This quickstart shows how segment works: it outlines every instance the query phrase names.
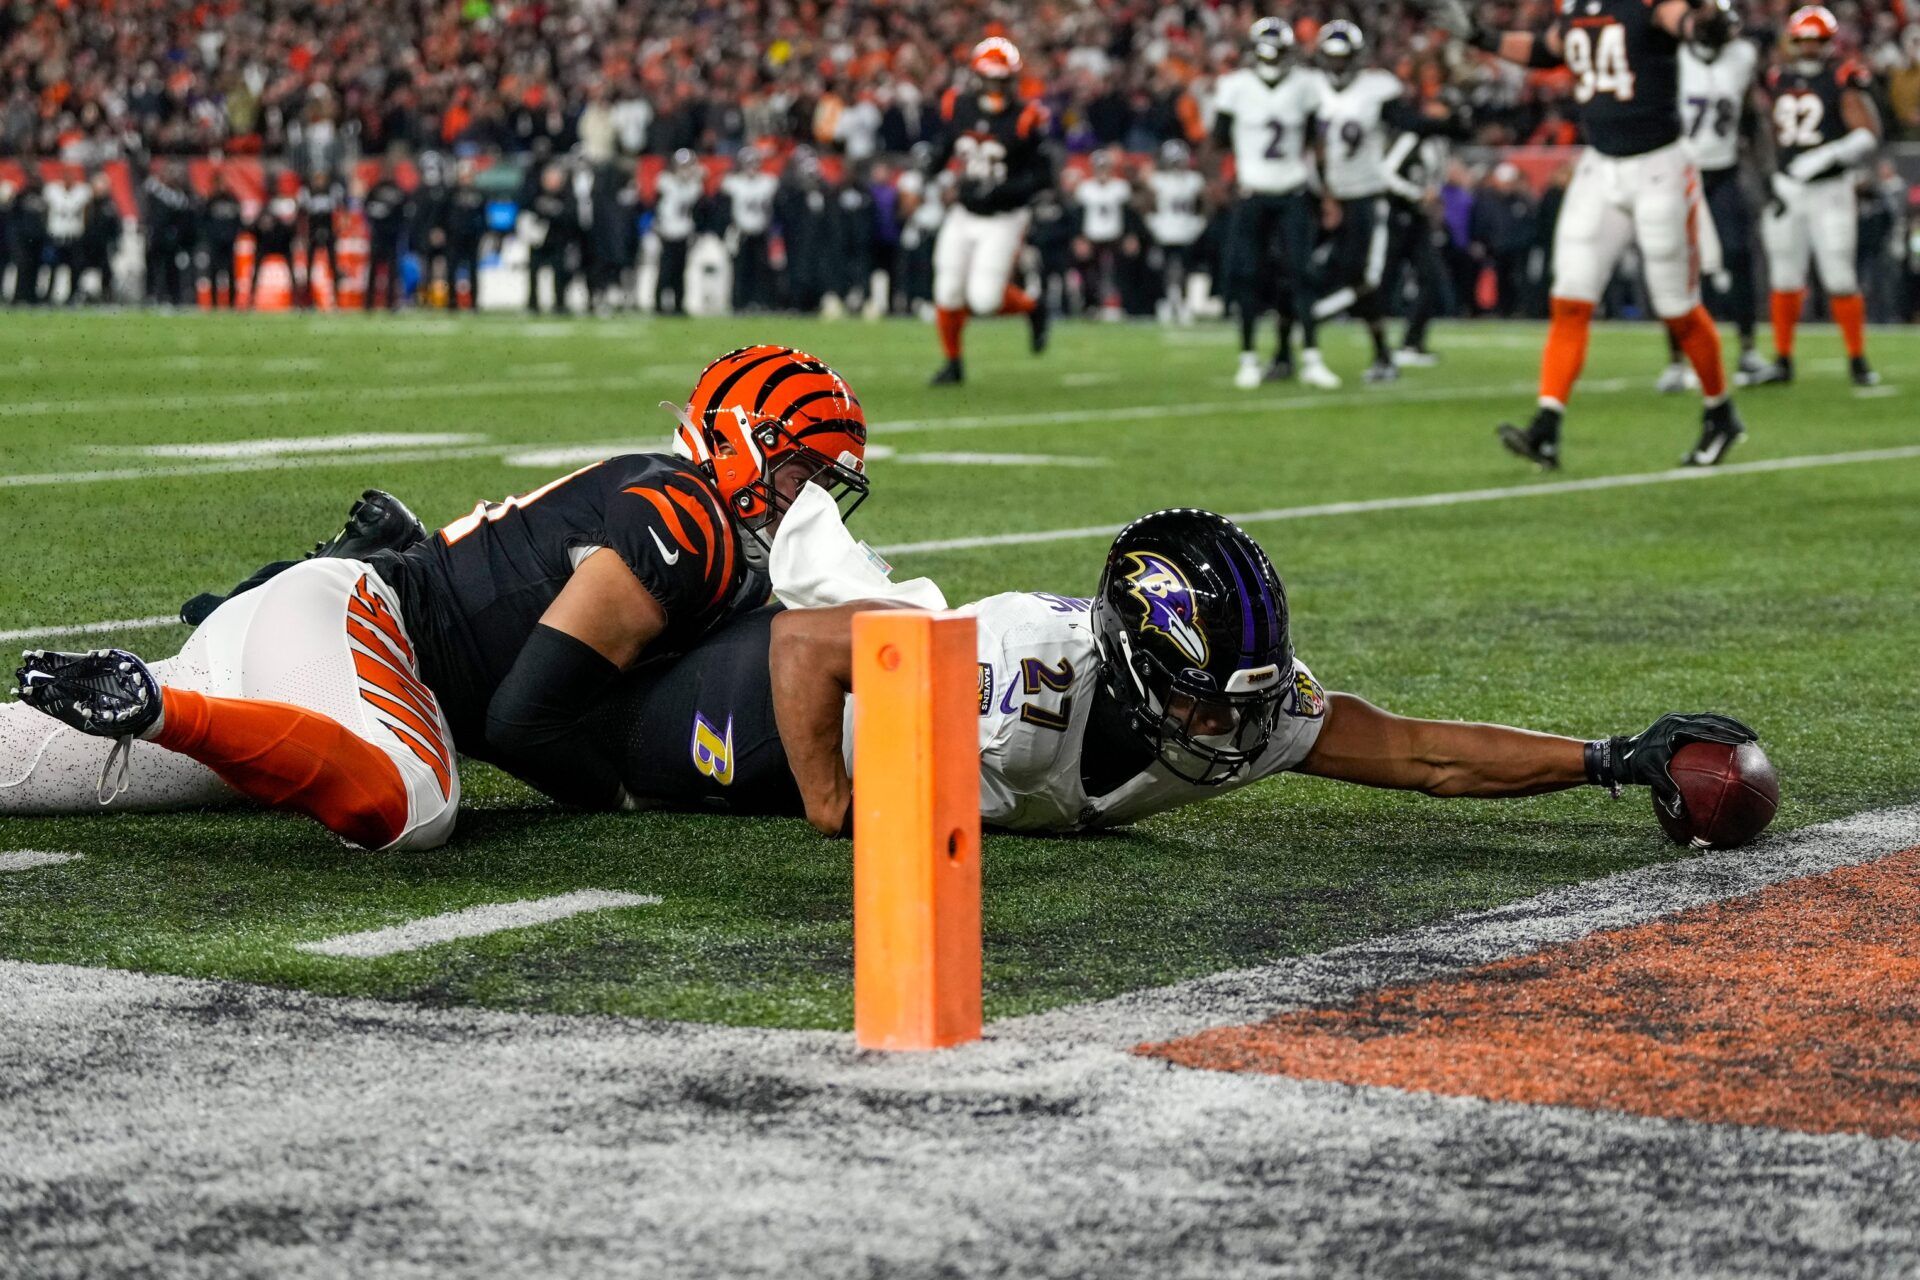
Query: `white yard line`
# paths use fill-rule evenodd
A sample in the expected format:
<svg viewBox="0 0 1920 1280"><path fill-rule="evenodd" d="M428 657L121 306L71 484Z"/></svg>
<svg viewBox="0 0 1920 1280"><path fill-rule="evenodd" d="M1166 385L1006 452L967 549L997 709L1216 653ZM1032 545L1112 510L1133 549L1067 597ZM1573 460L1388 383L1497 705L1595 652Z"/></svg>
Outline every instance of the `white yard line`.
<svg viewBox="0 0 1920 1280"><path fill-rule="evenodd" d="M381 929L347 934L296 946L302 952L336 957L375 958L434 946L445 942L545 924L588 912L660 904L660 897L601 890L582 890L546 898L482 905Z"/></svg>
<svg viewBox="0 0 1920 1280"><path fill-rule="evenodd" d="M1309 518L1454 506L1519 498L1589 492L1833 466L1920 458L1920 446L1904 446L1885 449L1770 459L1705 468L1693 468L1501 487L1320 504L1231 514L1230 518L1241 524L1259 524ZM1120 526L1110 524L881 545L874 549L886 556L1111 537Z"/></svg>
<svg viewBox="0 0 1920 1280"><path fill-rule="evenodd" d="M13 872L63 864L79 860L82 855L76 853L29 850L0 852L0 872Z"/></svg>
<svg viewBox="0 0 1920 1280"><path fill-rule="evenodd" d="M284 406L320 401L352 402L371 401L432 401L593 390L630 390L658 384L635 374L579 378L371 386L334 385L233 392L185 392L168 395L128 395L82 399L43 399L0 402L0 418L121 413L189 412L204 409ZM368 371L378 374L377 364Z"/></svg>
<svg viewBox="0 0 1920 1280"><path fill-rule="evenodd" d="M365 449L446 447L483 443L487 438L485 434L444 432L365 432L342 434L124 446L96 446L96 452L182 459L224 459L357 452Z"/></svg>
<svg viewBox="0 0 1920 1280"><path fill-rule="evenodd" d="M93 635L109 635L122 632L148 630L171 625L180 625L181 621L177 614L76 624L34 627L0 632L0 644L68 636Z"/></svg>

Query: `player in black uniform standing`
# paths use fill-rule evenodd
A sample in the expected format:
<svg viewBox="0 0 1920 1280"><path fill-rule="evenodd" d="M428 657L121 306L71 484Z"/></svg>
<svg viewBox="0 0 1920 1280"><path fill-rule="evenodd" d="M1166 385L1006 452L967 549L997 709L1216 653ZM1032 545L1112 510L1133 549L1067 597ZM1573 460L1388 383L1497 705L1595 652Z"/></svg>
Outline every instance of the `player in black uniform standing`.
<svg viewBox="0 0 1920 1280"><path fill-rule="evenodd" d="M448 195L445 212L445 231L448 249L448 283L450 308L458 310L459 304L458 280L464 276L468 282L468 309L477 311L481 253L487 230L487 195L477 187L475 169L470 161L461 161L455 183Z"/></svg>
<svg viewBox="0 0 1920 1280"><path fill-rule="evenodd" d="M204 255L204 269L213 308L222 306L223 285L225 308L232 309L236 306L237 284L235 261L235 246L244 222L243 205L223 172L215 181L215 189L206 204L202 227L202 251Z"/></svg>
<svg viewBox="0 0 1920 1280"><path fill-rule="evenodd" d="M397 182L392 161L383 160L376 180L363 197L363 210L368 229L368 258L362 310L370 312L375 306L376 280L384 281L385 307L390 311L398 309L400 293L400 258L403 234L411 213L409 197Z"/></svg>
<svg viewBox="0 0 1920 1280"><path fill-rule="evenodd" d="M1696 223L1699 181L1696 166L1682 139L1679 56L1682 43L1724 46L1733 30L1728 0L1564 0L1558 15L1542 33L1481 28L1463 0L1427 0L1429 11L1449 32L1505 60L1536 67L1566 66L1573 76L1573 96L1589 146L1568 189L1555 232L1550 328L1543 359L1538 409L1527 430L1502 423L1497 434L1506 448L1548 470L1559 466L1561 422L1586 354L1593 310L1630 242L1640 246L1650 300L1694 368L1705 401L1700 442L1682 459L1686 465L1715 465L1745 433L1729 397L1717 328L1701 301Z"/></svg>
<svg viewBox="0 0 1920 1280"><path fill-rule="evenodd" d="M687 649L728 617L766 603L769 585L760 570L786 509L808 483L826 488L847 512L865 495L865 418L849 387L823 363L789 348L757 347L731 352L705 369L681 418L675 453L612 457L505 502L478 504L473 512L403 551L304 560L219 605L195 635L211 662L239 661L242 670L212 672L214 687L242 689L238 698L167 684L127 651L30 655L19 675L25 701L88 735L145 739L204 764L229 785L260 802L306 814L363 848L433 848L452 834L459 798L454 752L492 761L566 804L611 811L629 801L617 766L595 739L593 720L624 670ZM733 740L719 725L704 759L717 782L731 777Z"/></svg>
<svg viewBox="0 0 1920 1280"><path fill-rule="evenodd" d="M264 196L262 205L251 226L254 242L254 254L248 292L250 310L259 306L259 282L264 263L273 256L282 260L297 295L299 288L295 275L294 244L298 214L297 199L283 193L281 170L269 169L264 176Z"/></svg>
<svg viewBox="0 0 1920 1280"><path fill-rule="evenodd" d="M1035 196L1054 184L1054 166L1043 148L1049 116L1042 103L1023 103L1018 95L1021 55L1010 41L995 36L976 45L971 62L975 92L948 89L940 104L942 134L928 173L936 176L957 158L960 166L959 201L942 222L934 247L934 304L945 363L932 380L934 385L957 385L964 381L962 334L969 315L1024 314L1030 322L1030 348L1037 355L1046 349L1049 317L1044 304L1011 281Z"/></svg>
<svg viewBox="0 0 1920 1280"><path fill-rule="evenodd" d="M296 301L299 306L311 310L315 305L314 267L316 260L324 259L336 305L340 277L336 253L336 216L343 203L341 187L331 171L322 168L313 170L301 195L301 212L305 246L303 284Z"/></svg>
<svg viewBox="0 0 1920 1280"><path fill-rule="evenodd" d="M418 258L420 273L418 291L421 304L450 307L454 286L446 234L447 210L451 189L445 181L442 161L430 155L421 162L419 170L420 182L413 195L411 224L407 233L409 246ZM436 285L445 289L445 299L436 299Z"/></svg>

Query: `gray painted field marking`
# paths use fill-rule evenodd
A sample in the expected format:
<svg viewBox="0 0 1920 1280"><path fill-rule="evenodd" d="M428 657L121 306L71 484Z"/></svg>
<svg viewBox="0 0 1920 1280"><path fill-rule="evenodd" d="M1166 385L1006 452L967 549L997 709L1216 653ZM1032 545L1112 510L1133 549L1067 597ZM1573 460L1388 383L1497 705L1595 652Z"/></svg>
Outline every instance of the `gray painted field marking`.
<svg viewBox="0 0 1920 1280"><path fill-rule="evenodd" d="M1442 507L1537 496L1546 496L1863 463L1920 459L1920 445L1895 448L1761 460L1715 467L1597 477L1587 479L1331 503L1235 514L1231 518L1243 525L1320 517ZM1101 525L883 545L874 549L884 556L1112 537L1119 525ZM179 620L170 614L151 617L82 624L43 626L0 632L0 643L151 629L174 624ZM500 446L486 446L480 453L495 452Z"/></svg>
<svg viewBox="0 0 1920 1280"><path fill-rule="evenodd" d="M1519 498L1599 491L1861 463L1920 459L1920 445L1895 448L1771 459L1706 468L1688 468L1657 472L1595 477L1587 479L1331 503L1231 514L1230 518L1241 524L1258 524L1319 517L1454 506ZM875 551L887 556L1112 537L1119 525L1099 525L1038 531L978 536L876 546Z"/></svg>
<svg viewBox="0 0 1920 1280"><path fill-rule="evenodd" d="M13 872L63 864L79 860L82 855L75 853L32 850L0 851L0 872Z"/></svg>
<svg viewBox="0 0 1920 1280"><path fill-rule="evenodd" d="M582 890L547 898L481 905L381 929L345 934L315 942L298 944L296 949L305 953L346 958L375 958L426 948L446 942L553 922L587 912L660 904L661 897L602 890Z"/></svg>

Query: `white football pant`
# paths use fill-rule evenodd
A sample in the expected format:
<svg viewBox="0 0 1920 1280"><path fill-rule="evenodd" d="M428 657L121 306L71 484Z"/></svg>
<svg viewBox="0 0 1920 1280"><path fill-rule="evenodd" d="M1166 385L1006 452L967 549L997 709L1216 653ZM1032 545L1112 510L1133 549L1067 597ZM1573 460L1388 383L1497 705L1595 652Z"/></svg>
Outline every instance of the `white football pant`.
<svg viewBox="0 0 1920 1280"><path fill-rule="evenodd" d="M1597 304L1629 243L1639 245L1652 309L1663 319L1681 318L1699 305L1701 272L1700 223L1711 221L1702 205L1697 169L1682 142L1633 157L1611 157L1589 147L1582 156L1566 194L1555 233L1552 296Z"/></svg>
<svg viewBox="0 0 1920 1280"><path fill-rule="evenodd" d="M1762 221L1762 236L1768 259L1771 288L1776 291L1798 291L1807 287L1810 262L1817 261L1821 281L1829 295L1844 296L1860 292L1857 274L1858 215L1856 195L1850 175L1805 184L1783 176L1776 178L1774 192L1779 198L1778 210L1771 204Z"/></svg>
<svg viewBox="0 0 1920 1280"><path fill-rule="evenodd" d="M975 214L957 205L949 210L936 237L933 259L934 274L933 299L936 307L950 310L964 308L977 315L988 316L1000 313L1006 288L1011 279L1028 224L1028 213L1024 210L988 215Z"/></svg>

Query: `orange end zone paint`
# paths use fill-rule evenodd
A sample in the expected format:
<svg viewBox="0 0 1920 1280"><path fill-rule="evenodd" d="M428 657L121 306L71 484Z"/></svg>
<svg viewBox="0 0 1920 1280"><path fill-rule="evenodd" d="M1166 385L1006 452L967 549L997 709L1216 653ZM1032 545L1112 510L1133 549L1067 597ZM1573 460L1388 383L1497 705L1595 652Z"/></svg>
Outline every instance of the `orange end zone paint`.
<svg viewBox="0 0 1920 1280"><path fill-rule="evenodd" d="M1257 1072L1505 1101L1610 1109L1649 1116L1920 1139L1920 847L1871 863L1769 887L1761 892L1474 969L1457 977L1380 990L1344 1006L1298 1011L1258 1024L1216 1029L1178 1040L1140 1046L1138 1052L1196 1068Z"/></svg>

